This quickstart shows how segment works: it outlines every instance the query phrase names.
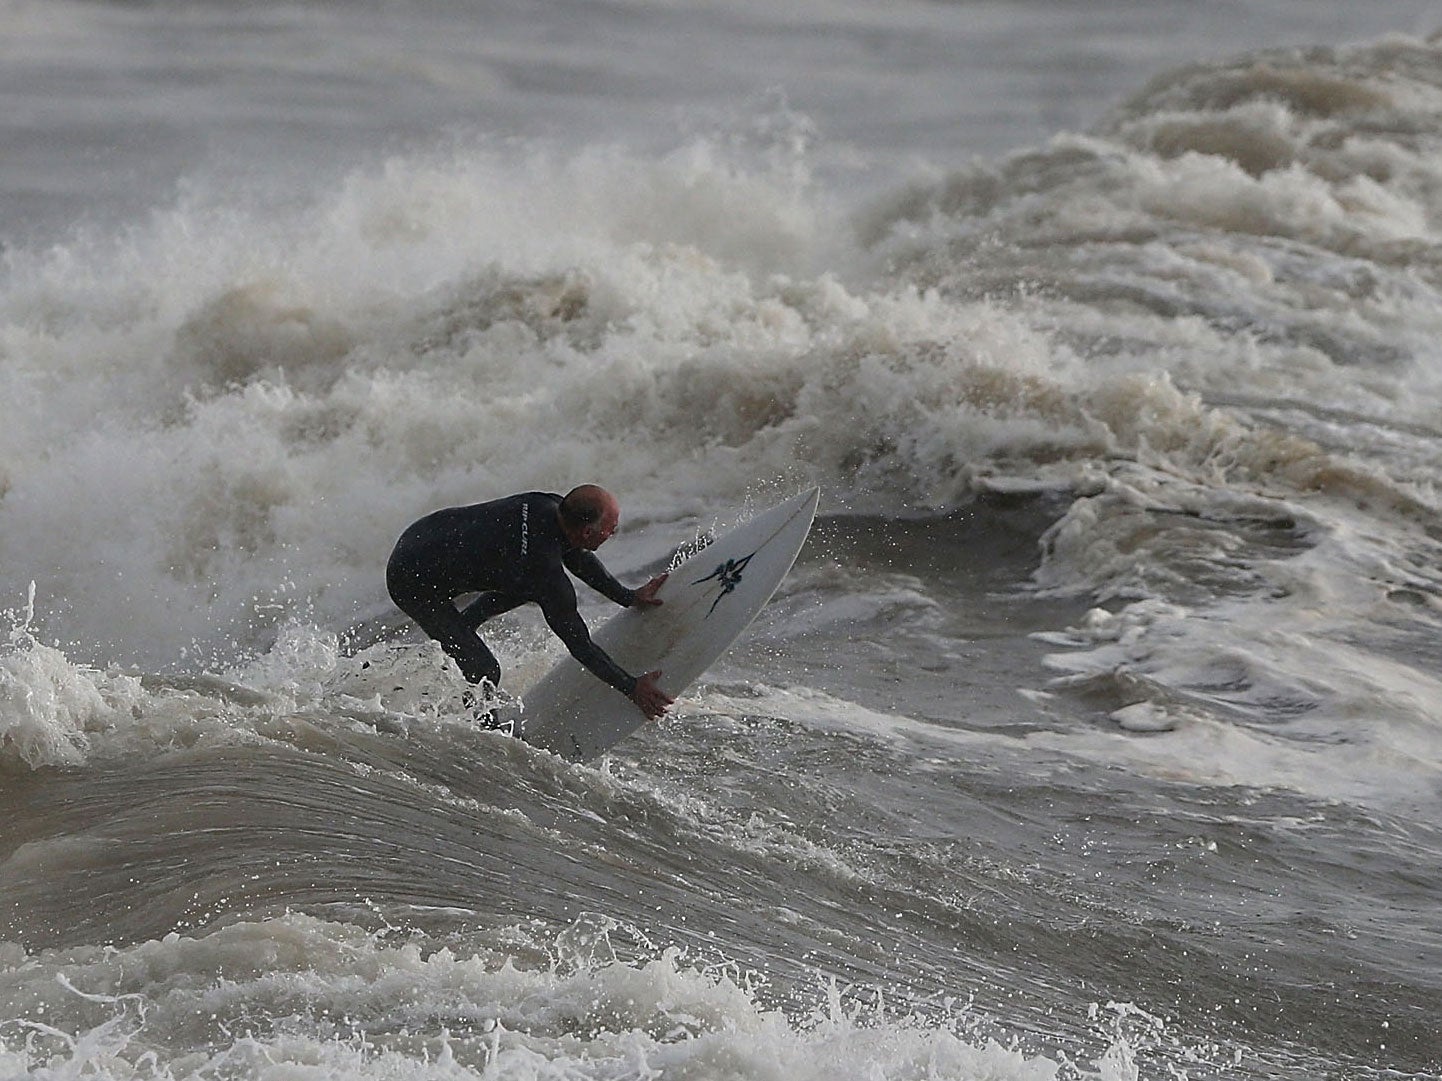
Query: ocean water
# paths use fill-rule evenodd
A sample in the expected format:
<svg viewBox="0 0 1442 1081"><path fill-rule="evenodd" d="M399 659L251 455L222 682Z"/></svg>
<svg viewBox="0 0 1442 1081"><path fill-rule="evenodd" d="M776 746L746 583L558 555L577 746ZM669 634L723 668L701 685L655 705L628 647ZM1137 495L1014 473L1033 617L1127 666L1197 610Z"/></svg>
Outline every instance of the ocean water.
<svg viewBox="0 0 1442 1081"><path fill-rule="evenodd" d="M0 1078L956 1079L1419 1078L1442 1076L1442 41L1442 5L1331 0L760 2L88 3L0 2L0 808ZM466 722L459 675L386 600L382 566L401 528L434 507L588 480L620 495L623 527L601 554L623 580L642 581L685 544L816 483L822 512L794 572L746 637L659 722L597 764L573 765ZM535 613L520 611L487 628L514 694L560 651Z"/></svg>

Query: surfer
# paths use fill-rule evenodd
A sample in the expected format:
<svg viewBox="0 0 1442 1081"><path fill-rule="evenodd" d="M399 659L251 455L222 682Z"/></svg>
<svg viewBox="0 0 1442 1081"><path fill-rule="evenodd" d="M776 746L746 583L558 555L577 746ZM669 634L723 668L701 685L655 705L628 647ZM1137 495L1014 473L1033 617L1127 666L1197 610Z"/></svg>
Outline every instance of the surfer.
<svg viewBox="0 0 1442 1081"><path fill-rule="evenodd" d="M636 590L625 587L608 572L594 553L614 532L619 522L619 504L610 491L587 483L565 495L532 491L474 505L444 509L423 517L404 530L389 559L385 578L391 599L455 660L468 683L500 685L501 666L476 631L486 620L526 603L538 604L548 625L582 666L633 701L649 720L661 716L674 700L656 685L660 670L633 677L593 642L578 611L576 594L566 570L621 607L661 605L656 593L668 575L658 575ZM456 608L456 597L479 592L464 608Z"/></svg>

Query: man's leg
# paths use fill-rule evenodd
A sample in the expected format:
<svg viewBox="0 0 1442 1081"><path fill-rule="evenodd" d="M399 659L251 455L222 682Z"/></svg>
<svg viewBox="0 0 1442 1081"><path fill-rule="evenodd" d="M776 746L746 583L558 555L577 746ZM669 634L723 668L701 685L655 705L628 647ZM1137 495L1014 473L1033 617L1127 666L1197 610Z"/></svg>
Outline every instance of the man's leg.
<svg viewBox="0 0 1442 1081"><path fill-rule="evenodd" d="M514 609L524 603L524 599L498 592L487 592L481 594L464 608L460 610L460 616L464 624L474 633L482 624L495 616Z"/></svg>
<svg viewBox="0 0 1442 1081"><path fill-rule="evenodd" d="M498 661L448 597L429 589L421 576L409 574L406 565L394 559L387 568L387 587L395 604L431 638L439 643L448 656L457 664L464 678L473 686L487 681L494 687L499 687L501 671ZM468 690L462 696L462 704L469 709L477 706L477 694ZM488 725L494 719L484 707L477 713L477 720ZM505 608L514 607L515 603L508 603Z"/></svg>
<svg viewBox="0 0 1442 1081"><path fill-rule="evenodd" d="M438 606L408 613L428 636L437 641L443 649L458 665L464 678L473 685L487 680L494 686L499 686L501 675L499 663L484 642L466 622L452 604L446 602Z"/></svg>

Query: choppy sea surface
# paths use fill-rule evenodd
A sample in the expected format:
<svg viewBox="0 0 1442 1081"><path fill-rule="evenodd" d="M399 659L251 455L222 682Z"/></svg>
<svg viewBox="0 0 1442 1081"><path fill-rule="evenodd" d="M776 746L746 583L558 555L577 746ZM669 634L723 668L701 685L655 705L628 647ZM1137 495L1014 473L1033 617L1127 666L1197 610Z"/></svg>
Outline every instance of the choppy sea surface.
<svg viewBox="0 0 1442 1081"><path fill-rule="evenodd" d="M1442 1072L1442 37L1437 3L1249 2L626 2L0 3L0 681L0 1078L942 1079L1429 1078ZM630 583L665 567L676 549L816 483L822 512L794 572L745 638L658 723L596 763L575 765L468 723L459 675L386 600L383 561L404 525L435 507L590 480L622 498L622 529L600 554ZM548 669L560 648L534 612L487 627L515 694Z"/></svg>

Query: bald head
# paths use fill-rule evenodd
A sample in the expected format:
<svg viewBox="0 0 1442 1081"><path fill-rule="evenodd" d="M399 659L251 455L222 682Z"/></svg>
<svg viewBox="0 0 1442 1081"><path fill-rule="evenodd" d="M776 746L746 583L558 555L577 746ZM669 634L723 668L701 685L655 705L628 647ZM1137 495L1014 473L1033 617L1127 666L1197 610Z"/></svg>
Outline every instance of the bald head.
<svg viewBox="0 0 1442 1081"><path fill-rule="evenodd" d="M594 550L613 534L619 523L619 503L608 490L593 484L583 484L571 490L563 499L558 512L563 530L572 543L589 550Z"/></svg>

